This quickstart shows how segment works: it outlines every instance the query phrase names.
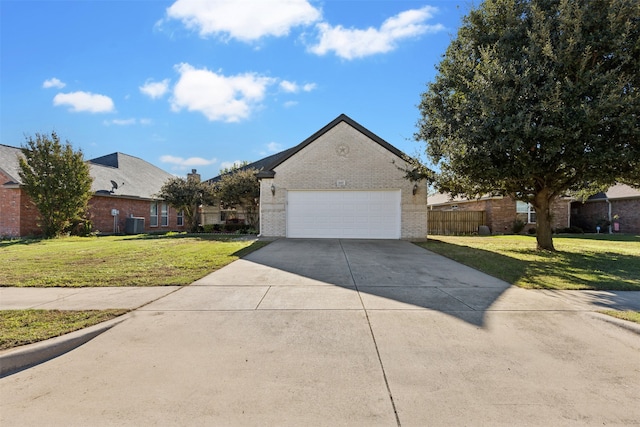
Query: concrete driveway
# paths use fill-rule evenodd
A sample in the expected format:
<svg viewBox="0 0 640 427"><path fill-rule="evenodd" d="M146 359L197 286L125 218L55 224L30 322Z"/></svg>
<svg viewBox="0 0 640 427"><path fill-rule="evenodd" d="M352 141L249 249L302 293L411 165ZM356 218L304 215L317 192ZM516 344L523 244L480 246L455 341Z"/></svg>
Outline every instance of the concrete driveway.
<svg viewBox="0 0 640 427"><path fill-rule="evenodd" d="M84 345L60 357L0 380L0 425L14 425L402 425L624 425L640 423L640 336L593 316L594 304L640 305L638 294L614 295L525 291L402 241L290 240L282 239L133 313L128 319Z"/></svg>

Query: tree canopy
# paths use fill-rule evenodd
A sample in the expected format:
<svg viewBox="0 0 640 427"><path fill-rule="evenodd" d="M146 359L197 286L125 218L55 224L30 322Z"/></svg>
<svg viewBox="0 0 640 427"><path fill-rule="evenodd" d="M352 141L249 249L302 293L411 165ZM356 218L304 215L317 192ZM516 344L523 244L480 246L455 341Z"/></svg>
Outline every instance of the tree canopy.
<svg viewBox="0 0 640 427"><path fill-rule="evenodd" d="M256 177L258 170L254 168L243 168L239 164L225 170L221 175L220 180L215 184L216 190L216 196L220 201L222 206L226 208L235 208L239 207L243 210L247 224L253 228L257 228L259 219L259 207L260 189L259 182ZM246 162L242 165L246 166Z"/></svg>
<svg viewBox="0 0 640 427"><path fill-rule="evenodd" d="M40 214L39 223L45 237L49 238L58 236L69 231L73 224L82 221L85 214L88 202L92 195L91 188L92 182L89 166L85 163L81 149L75 152L68 141L62 144L57 134L53 131L50 136L37 133L35 139L28 137L25 144L20 148L23 155L19 160L20 169L19 174L22 181L22 187L34 203Z"/></svg>
<svg viewBox="0 0 640 427"><path fill-rule="evenodd" d="M197 174L187 176L187 178L175 177L168 179L163 185L160 191L156 196L162 199L176 209L183 212L186 222L191 232L197 231L199 220L198 214L200 205L214 204L214 187L210 184L206 182L201 182Z"/></svg>
<svg viewBox="0 0 640 427"><path fill-rule="evenodd" d="M640 182L640 5L637 0L487 0L468 14L437 68L438 74L422 95L419 107L421 114L415 139L426 142L426 154L439 170L435 185L440 190L469 197L487 194L507 195L532 204L537 213L537 241L539 249L553 250L550 203L554 198L573 193L589 194L620 181L635 184Z"/></svg>

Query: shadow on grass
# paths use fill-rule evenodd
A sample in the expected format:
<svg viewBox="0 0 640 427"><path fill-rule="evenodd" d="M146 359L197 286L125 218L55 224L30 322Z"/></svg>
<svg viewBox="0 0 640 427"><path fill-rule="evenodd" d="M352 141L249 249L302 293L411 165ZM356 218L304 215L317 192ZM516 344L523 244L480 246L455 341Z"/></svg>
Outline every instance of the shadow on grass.
<svg viewBox="0 0 640 427"><path fill-rule="evenodd" d="M507 253L514 253L513 257L491 251L444 242L436 239L429 239L429 241L418 245L442 255L518 286L526 288L541 289L596 290L640 291L640 261L637 256L611 252L547 252L530 249L516 249L506 250ZM621 241L636 241L637 236L614 236ZM530 260L519 259L522 257L530 258Z"/></svg>

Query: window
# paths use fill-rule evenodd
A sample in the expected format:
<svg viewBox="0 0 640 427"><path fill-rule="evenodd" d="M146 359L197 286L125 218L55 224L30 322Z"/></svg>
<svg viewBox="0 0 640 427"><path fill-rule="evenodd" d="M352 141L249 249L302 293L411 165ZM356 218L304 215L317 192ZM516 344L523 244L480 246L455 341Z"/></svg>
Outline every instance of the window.
<svg viewBox="0 0 640 427"><path fill-rule="evenodd" d="M177 212L177 226L183 226L184 224L184 214L182 210L181 210Z"/></svg>
<svg viewBox="0 0 640 427"><path fill-rule="evenodd" d="M165 227L168 226L168 221L169 223L168 216L168 207L167 203L162 203L161 206L161 226Z"/></svg>
<svg viewBox="0 0 640 427"><path fill-rule="evenodd" d="M532 205L526 202L518 201L516 203L516 209L517 217L526 223L536 223L536 215L535 210Z"/></svg>
<svg viewBox="0 0 640 427"><path fill-rule="evenodd" d="M150 226L153 227L157 227L158 225L158 206L157 202L152 202L150 206Z"/></svg>

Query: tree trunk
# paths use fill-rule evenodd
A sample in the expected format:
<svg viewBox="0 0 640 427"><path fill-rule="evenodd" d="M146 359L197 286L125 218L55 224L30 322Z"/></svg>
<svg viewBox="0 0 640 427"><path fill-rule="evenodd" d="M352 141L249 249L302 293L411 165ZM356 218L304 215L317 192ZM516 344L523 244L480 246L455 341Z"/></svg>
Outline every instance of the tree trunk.
<svg viewBox="0 0 640 427"><path fill-rule="evenodd" d="M551 204L551 199L548 190L543 190L536 194L533 203L536 213L536 227L537 249L542 250L555 251L552 234L552 217L550 208Z"/></svg>

